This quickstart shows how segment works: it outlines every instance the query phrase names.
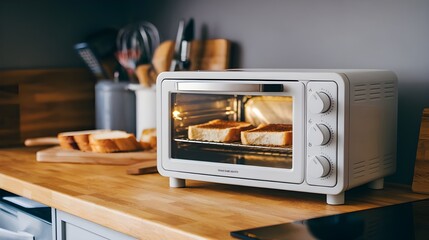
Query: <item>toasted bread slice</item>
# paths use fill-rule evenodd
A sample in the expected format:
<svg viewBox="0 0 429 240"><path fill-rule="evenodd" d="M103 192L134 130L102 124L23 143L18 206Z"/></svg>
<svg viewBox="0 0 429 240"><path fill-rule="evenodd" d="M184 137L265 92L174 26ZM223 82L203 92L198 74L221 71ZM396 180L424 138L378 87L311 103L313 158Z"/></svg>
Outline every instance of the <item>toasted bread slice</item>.
<svg viewBox="0 0 429 240"><path fill-rule="evenodd" d="M142 132L141 138L140 139L140 143L143 149L145 150L156 149L157 143L156 128L151 128L149 129L144 129Z"/></svg>
<svg viewBox="0 0 429 240"><path fill-rule="evenodd" d="M134 151L142 149L139 143L138 143L134 134L127 133L123 131L110 131L108 132L97 133L89 135L89 142L91 146L93 152L104 153L120 152L129 151Z"/></svg>
<svg viewBox="0 0 429 240"><path fill-rule="evenodd" d="M91 134L109 131L111 130L86 130L84 131L62 132L57 135L61 148L65 149L86 151L87 152L92 151L91 147L89 143L89 135Z"/></svg>
<svg viewBox="0 0 429 240"><path fill-rule="evenodd" d="M225 120L216 119L211 121L207 123L191 126L189 126L188 131L188 138L192 140L198 140L218 142L234 142L240 140L240 132L249 129L254 128L250 123L244 122L225 121Z"/></svg>
<svg viewBox="0 0 429 240"><path fill-rule="evenodd" d="M246 131L241 132L241 140L242 144L251 145L256 145L279 146L287 146L292 144L292 124L260 124L257 128Z"/></svg>

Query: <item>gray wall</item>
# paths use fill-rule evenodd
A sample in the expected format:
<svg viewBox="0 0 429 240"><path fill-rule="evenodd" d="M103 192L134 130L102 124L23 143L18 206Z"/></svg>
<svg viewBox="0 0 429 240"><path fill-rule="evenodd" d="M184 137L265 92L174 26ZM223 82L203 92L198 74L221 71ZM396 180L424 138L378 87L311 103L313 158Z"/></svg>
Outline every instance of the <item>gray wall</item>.
<svg viewBox="0 0 429 240"><path fill-rule="evenodd" d="M55 67L69 67L84 66L83 62L73 49L73 45L81 41L90 34L108 27L119 28L132 21L142 18L143 0L125 0L121 1L109 0L75 0L71 1L43 0L36 1L30 0L2 0L0 4L0 69L44 68Z"/></svg>
<svg viewBox="0 0 429 240"><path fill-rule="evenodd" d="M160 30L163 39L174 39L178 20L182 18L195 17L198 37L227 38L235 43L234 67L253 68L384 68L394 70L399 78L399 93L398 172L389 179L396 182L411 183L422 107L429 107L429 8L429 1L425 0L237 0L126 0L122 1L106 0L82 0L68 1L46 0L37 1L27 0L0 0L0 69L84 66L72 48L73 44L81 40L88 34L105 27L119 27L134 20L143 19L153 22Z"/></svg>
<svg viewBox="0 0 429 240"><path fill-rule="evenodd" d="M414 165L422 107L429 107L429 1L425 0L272 0L265 1L251 0L219 0L213 1L191 0L160 0L151 2L145 9L147 18L159 27L164 38L174 39L178 19L194 17L198 29L197 36L228 38L238 46L234 51L239 54L234 67L253 68L383 68L395 71L399 79L398 172L388 180L411 184Z"/></svg>

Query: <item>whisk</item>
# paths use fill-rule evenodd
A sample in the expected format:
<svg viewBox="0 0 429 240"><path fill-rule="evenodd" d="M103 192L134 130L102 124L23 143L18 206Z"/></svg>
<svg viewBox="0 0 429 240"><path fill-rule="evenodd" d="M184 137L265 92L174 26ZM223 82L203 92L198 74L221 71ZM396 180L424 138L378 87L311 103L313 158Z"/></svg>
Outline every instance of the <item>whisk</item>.
<svg viewBox="0 0 429 240"><path fill-rule="evenodd" d="M128 25L121 29L118 33L116 41L117 47L117 51L116 55L119 62L127 71L130 79L135 80L135 71L137 66L145 64L151 64L151 62L154 51L160 43L160 39L158 31L156 27L152 23L143 21L143 22L136 23Z"/></svg>

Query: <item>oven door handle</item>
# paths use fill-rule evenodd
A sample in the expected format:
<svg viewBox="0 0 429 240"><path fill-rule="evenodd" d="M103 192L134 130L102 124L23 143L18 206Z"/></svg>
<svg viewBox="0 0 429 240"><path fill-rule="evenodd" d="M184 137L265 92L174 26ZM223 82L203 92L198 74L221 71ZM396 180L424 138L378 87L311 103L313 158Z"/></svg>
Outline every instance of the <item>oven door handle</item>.
<svg viewBox="0 0 429 240"><path fill-rule="evenodd" d="M5 240L33 240L35 239L34 235L31 234L26 232L14 232L6 229L0 228L0 239Z"/></svg>
<svg viewBox="0 0 429 240"><path fill-rule="evenodd" d="M179 91L192 91L205 92L203 91L212 92L284 92L283 84L255 84L233 83L206 83L184 82L178 82L176 88Z"/></svg>

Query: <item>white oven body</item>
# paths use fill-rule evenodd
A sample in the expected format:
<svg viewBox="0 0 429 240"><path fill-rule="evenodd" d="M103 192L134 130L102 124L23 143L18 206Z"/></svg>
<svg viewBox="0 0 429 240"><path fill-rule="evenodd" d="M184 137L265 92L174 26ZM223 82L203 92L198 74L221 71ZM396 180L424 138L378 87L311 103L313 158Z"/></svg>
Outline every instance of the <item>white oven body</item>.
<svg viewBox="0 0 429 240"><path fill-rule="evenodd" d="M187 179L269 188L326 194L330 204L342 204L344 200L344 193L347 189L372 181L378 189L382 184L383 177L394 172L396 168L396 119L397 97L396 77L392 72L379 70L300 70L250 71L197 72L167 72L160 74L157 80L157 99L158 171L164 176L170 177L170 187L183 187ZM179 102L189 96L205 96L222 96L226 99L241 96L266 96L275 98L285 96L292 99L289 113L293 127L292 146L290 164L286 167L278 167L237 164L237 160L230 162L219 160L204 161L205 151L193 154L198 161L186 155L186 145L183 154L176 154L178 145L175 141L174 129L179 126L172 117Z"/></svg>

